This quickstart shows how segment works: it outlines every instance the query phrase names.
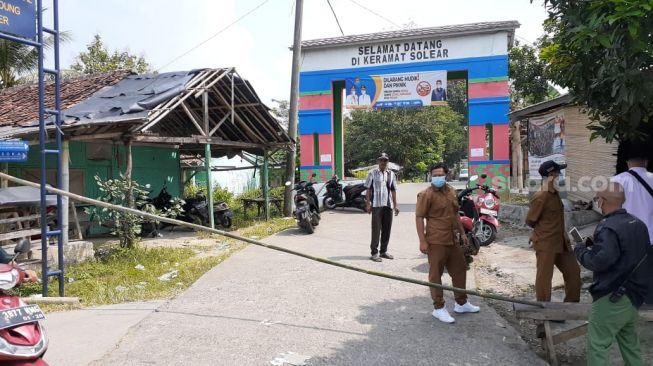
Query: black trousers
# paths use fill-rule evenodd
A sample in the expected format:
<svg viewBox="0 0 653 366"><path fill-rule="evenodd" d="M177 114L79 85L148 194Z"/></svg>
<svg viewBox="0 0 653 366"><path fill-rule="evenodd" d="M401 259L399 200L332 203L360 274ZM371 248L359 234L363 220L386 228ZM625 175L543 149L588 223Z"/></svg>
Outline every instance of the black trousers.
<svg viewBox="0 0 653 366"><path fill-rule="evenodd" d="M389 207L374 207L371 214L372 220L371 247L371 254L375 255L379 253L379 240L380 242L380 253L383 254L387 252L387 250L391 232L393 217L393 210Z"/></svg>

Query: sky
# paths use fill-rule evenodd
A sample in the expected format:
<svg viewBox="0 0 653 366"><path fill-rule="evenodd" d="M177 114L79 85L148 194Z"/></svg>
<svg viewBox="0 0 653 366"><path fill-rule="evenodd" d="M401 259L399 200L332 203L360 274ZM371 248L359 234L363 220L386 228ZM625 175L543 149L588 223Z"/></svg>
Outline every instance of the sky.
<svg viewBox="0 0 653 366"><path fill-rule="evenodd" d="M108 1L60 0L60 29L71 32L72 40L61 47L62 67L67 68L92 39L95 33L100 34L109 49L127 49L132 53L144 56L154 69L160 72L186 70L207 67L236 67L239 74L250 81L264 102L271 105L271 99L289 99L291 54L294 20L294 0L112 0ZM534 42L542 33L542 23L546 16L541 0L494 0L330 0L346 35L393 30L408 23L414 23L419 27L427 27L489 21L518 20L522 26L516 31L519 42ZM304 0L303 40L341 36L340 32L326 0ZM262 3L261 7L187 54L186 53ZM363 7L381 15L377 16Z"/></svg>

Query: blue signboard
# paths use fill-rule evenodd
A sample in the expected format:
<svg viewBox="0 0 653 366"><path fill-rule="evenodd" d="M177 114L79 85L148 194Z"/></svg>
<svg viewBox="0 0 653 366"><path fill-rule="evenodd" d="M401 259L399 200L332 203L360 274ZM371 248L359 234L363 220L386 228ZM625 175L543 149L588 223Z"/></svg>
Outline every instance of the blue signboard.
<svg viewBox="0 0 653 366"><path fill-rule="evenodd" d="M28 153L29 149L29 146L27 142L18 140L14 140L10 141L0 141L0 162L26 162Z"/></svg>
<svg viewBox="0 0 653 366"><path fill-rule="evenodd" d="M35 4L37 0L4 0L0 2L0 33L6 33L33 40L36 38L36 24L37 16Z"/></svg>

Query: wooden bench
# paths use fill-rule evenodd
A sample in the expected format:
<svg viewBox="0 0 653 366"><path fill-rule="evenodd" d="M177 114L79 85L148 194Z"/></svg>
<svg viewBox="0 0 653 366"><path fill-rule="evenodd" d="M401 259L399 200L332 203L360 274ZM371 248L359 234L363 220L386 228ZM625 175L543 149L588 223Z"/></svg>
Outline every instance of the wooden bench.
<svg viewBox="0 0 653 366"><path fill-rule="evenodd" d="M247 216L247 209L253 205L257 205L257 216L261 216L261 210L265 204L265 198L244 198L240 200L242 200L243 204L243 213L246 218ZM282 199L270 197L268 201L271 204L275 205L280 212L282 211L281 205L283 201Z"/></svg>
<svg viewBox="0 0 653 366"><path fill-rule="evenodd" d="M542 342L544 350L546 351L548 360L551 365L558 365L555 349L555 345L559 344L584 335L587 333L587 321L591 307L591 303L543 303L544 307L519 304L514 303L513 307L517 319L529 319L543 322L542 329L538 329L538 334L542 334ZM551 321L582 320L586 322L576 327L554 334L551 329ZM644 305L639 310L640 318L649 321L653 321L653 305Z"/></svg>

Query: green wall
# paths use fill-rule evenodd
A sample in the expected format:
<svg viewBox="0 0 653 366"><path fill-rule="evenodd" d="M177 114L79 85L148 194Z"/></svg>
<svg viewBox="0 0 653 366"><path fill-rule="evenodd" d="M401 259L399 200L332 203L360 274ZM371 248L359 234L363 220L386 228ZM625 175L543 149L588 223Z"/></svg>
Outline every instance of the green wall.
<svg viewBox="0 0 653 366"><path fill-rule="evenodd" d="M126 168L126 158L125 147L121 144L116 145L80 142L70 142L70 158L71 190L91 198L96 198L99 194L94 177L97 175L104 179L111 178L117 178ZM179 196L181 191L179 155L177 149L147 146L132 146L133 178L142 185L151 184L153 197L157 195L166 181L169 193L173 196ZM37 145L31 145L27 163L15 163L9 164L10 174L33 181L39 181L40 156ZM48 182L53 185L56 167L56 156L48 156L47 164L48 168Z"/></svg>

